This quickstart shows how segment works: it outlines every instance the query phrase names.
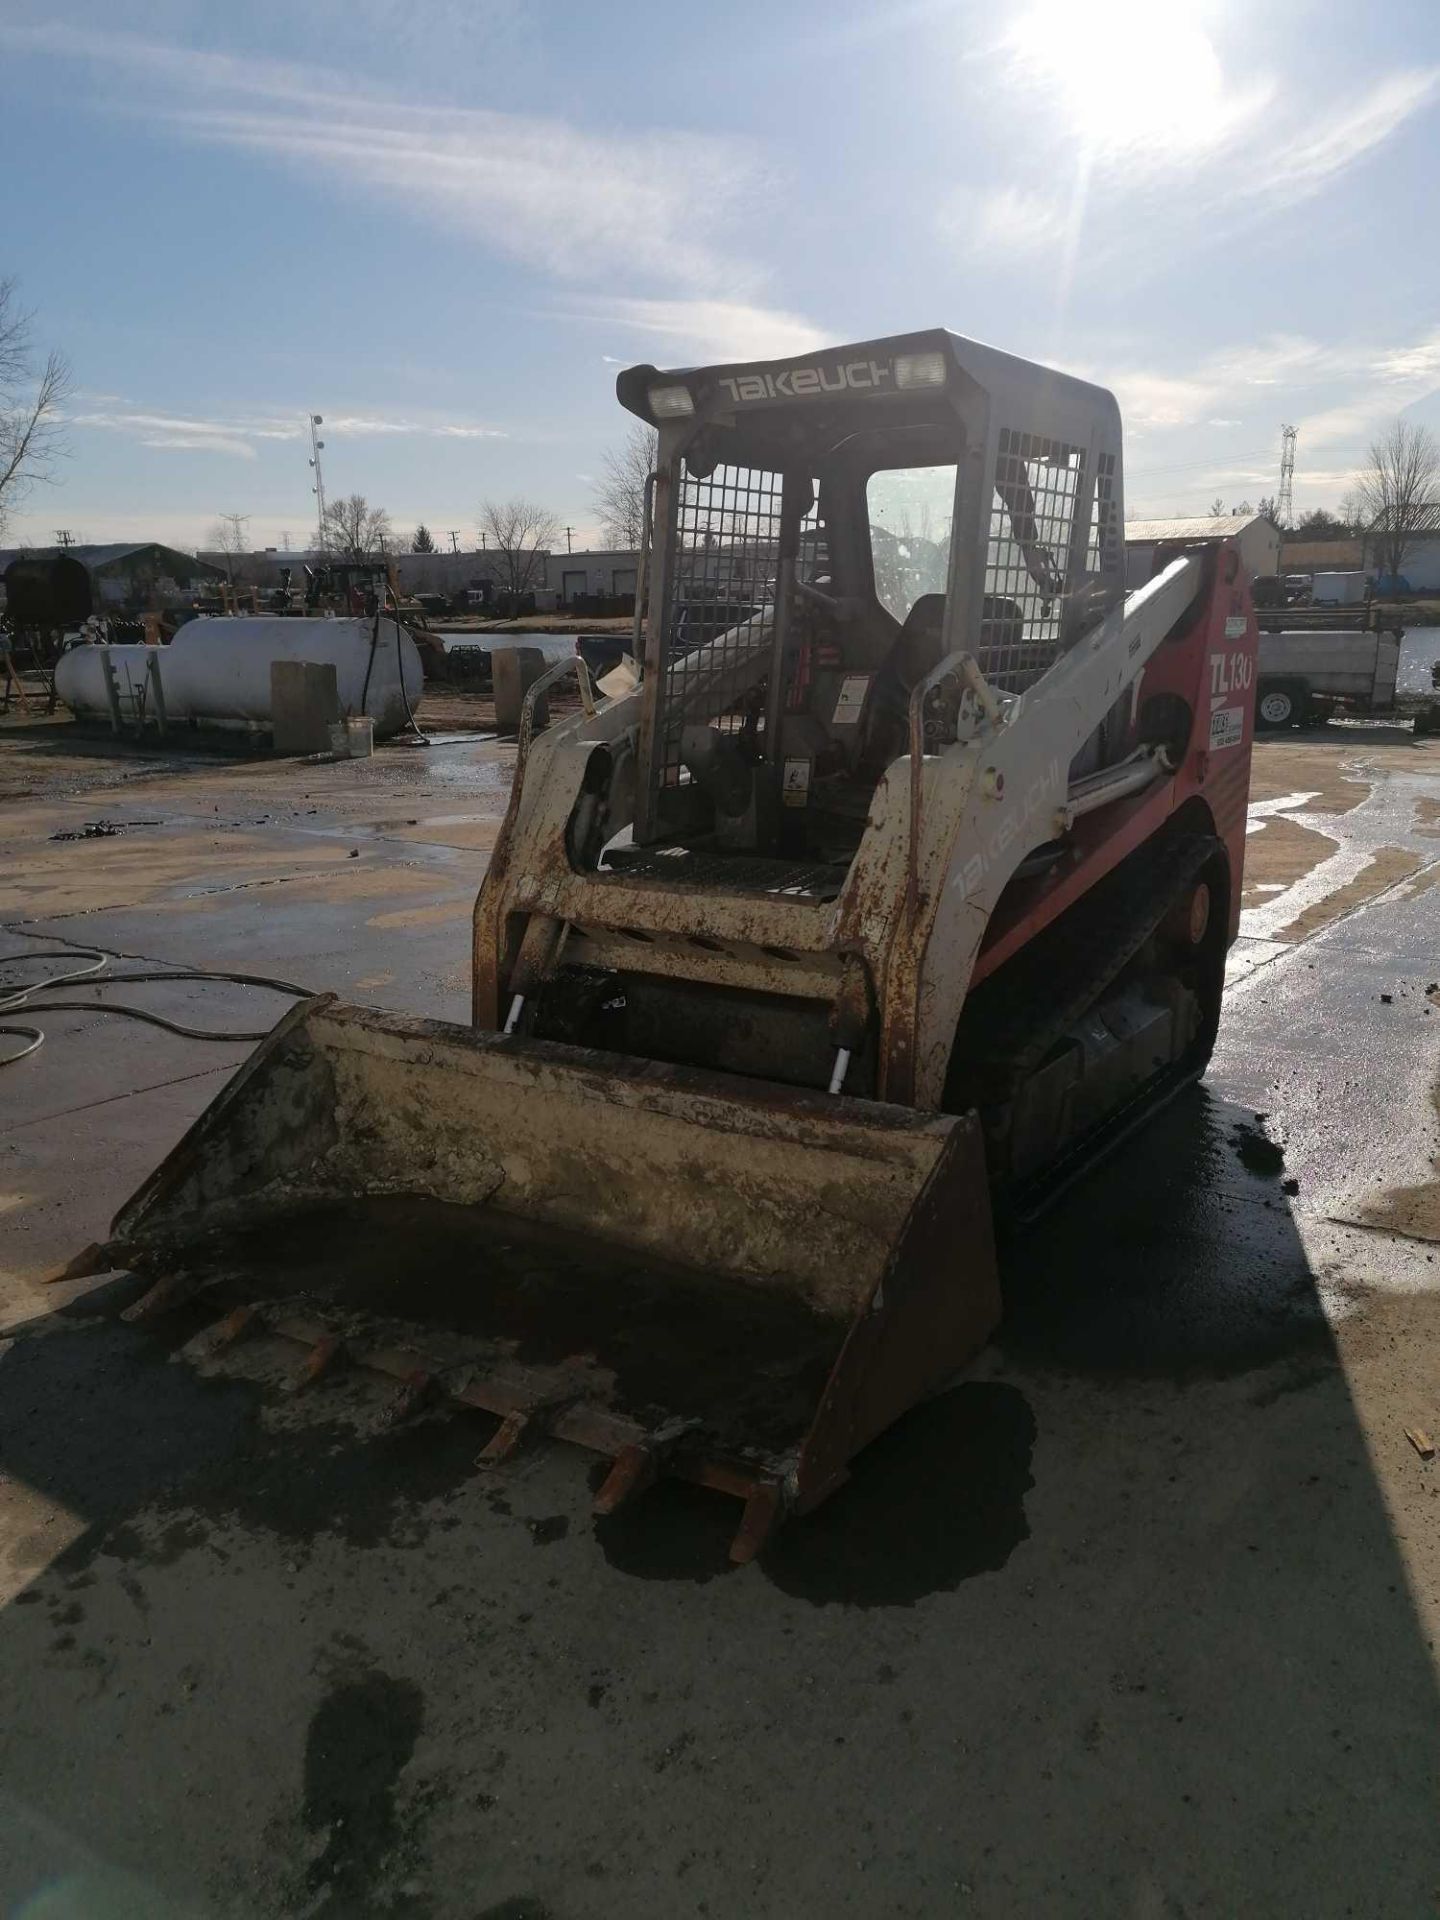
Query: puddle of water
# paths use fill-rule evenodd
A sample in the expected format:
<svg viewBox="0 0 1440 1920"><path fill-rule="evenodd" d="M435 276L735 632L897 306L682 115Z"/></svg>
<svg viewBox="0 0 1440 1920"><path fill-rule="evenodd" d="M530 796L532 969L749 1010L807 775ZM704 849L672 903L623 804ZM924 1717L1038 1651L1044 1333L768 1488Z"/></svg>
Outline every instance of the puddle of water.
<svg viewBox="0 0 1440 1920"><path fill-rule="evenodd" d="M1440 658L1440 629L1432 628L1408 629L1402 638L1396 686L1401 692L1427 693L1432 690L1430 671L1432 662Z"/></svg>
<svg viewBox="0 0 1440 1920"><path fill-rule="evenodd" d="M1251 802L1248 808L1247 831L1256 831L1258 826L1273 815L1298 809L1320 796L1317 791L1299 791L1265 800Z"/></svg>

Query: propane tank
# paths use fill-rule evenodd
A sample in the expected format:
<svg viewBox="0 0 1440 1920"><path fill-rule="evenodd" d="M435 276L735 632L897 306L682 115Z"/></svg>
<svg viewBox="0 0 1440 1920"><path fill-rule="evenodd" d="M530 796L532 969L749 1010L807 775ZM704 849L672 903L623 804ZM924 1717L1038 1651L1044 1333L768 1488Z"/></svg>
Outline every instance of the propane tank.
<svg viewBox="0 0 1440 1920"><path fill-rule="evenodd" d="M390 618L354 618L216 617L188 621L168 646L123 645L71 647L56 664L55 683L58 697L79 716L109 718L110 710L101 654L108 656L127 715L143 695L148 662L157 660L168 720L228 728L257 729L271 725L270 666L279 659L335 665L341 714L372 717L377 739L398 733L406 724L405 694L413 711L423 692L423 666L412 638Z"/></svg>

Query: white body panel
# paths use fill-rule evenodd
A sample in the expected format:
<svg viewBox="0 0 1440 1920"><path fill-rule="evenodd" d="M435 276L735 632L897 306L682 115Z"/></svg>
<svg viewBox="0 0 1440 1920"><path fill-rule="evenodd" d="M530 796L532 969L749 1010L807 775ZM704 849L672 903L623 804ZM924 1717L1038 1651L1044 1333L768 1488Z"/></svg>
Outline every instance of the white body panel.
<svg viewBox="0 0 1440 1920"><path fill-rule="evenodd" d="M158 659L168 721L255 729L270 725L270 666L279 659L335 665L340 708L346 716L370 715L378 738L398 732L407 723L397 658L397 631L406 692L413 710L422 695L423 667L412 639L391 619L382 619L371 664L375 621L367 618L214 618L186 623L169 646L154 648L145 645L72 648L57 663L56 686L60 698L77 714L110 718L102 655L108 657L118 683L123 711L128 718L143 693L148 661Z"/></svg>

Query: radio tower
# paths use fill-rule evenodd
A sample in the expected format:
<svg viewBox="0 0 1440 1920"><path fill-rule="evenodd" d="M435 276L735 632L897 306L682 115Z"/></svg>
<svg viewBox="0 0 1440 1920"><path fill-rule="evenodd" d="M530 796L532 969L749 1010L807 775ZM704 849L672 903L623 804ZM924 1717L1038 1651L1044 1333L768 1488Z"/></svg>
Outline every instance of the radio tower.
<svg viewBox="0 0 1440 1920"><path fill-rule="evenodd" d="M1277 515L1281 529L1289 529L1293 521L1293 482L1295 462L1297 431L1295 426L1282 424L1282 450L1279 487L1277 499Z"/></svg>
<svg viewBox="0 0 1440 1920"><path fill-rule="evenodd" d="M325 443L318 437L317 430L323 423L323 416L313 412L309 417L309 428L312 447L312 455L309 463L314 471L314 485L312 490L317 500L318 549L324 550L326 538L326 527L325 523L326 509L320 455Z"/></svg>

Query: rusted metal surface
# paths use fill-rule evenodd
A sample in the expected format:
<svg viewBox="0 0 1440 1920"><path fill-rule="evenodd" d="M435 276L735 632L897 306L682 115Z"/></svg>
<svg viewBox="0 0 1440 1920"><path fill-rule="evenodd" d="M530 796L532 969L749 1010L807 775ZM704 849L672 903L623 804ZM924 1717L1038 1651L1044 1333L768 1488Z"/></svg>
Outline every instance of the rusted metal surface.
<svg viewBox="0 0 1440 1920"><path fill-rule="evenodd" d="M294 1382L294 1390L298 1392L314 1385L329 1372L345 1351L342 1335L332 1331L322 1333L309 1349L301 1369Z"/></svg>
<svg viewBox="0 0 1440 1920"><path fill-rule="evenodd" d="M848 1319L884 1267L915 1202L960 1120L674 1066L659 1066L546 1042L517 1040L365 1009L313 1004L261 1061L250 1061L243 1088L216 1103L113 1224L116 1243L133 1248L178 1244L207 1229L294 1204L385 1192L423 1194L458 1206L480 1206L792 1293L815 1310Z"/></svg>
<svg viewBox="0 0 1440 1920"><path fill-rule="evenodd" d="M255 1304L247 1303L236 1307L219 1323L200 1336L191 1345L191 1351L199 1357L210 1358L219 1356L250 1333L259 1329L262 1324L259 1308Z"/></svg>
<svg viewBox="0 0 1440 1920"><path fill-rule="evenodd" d="M914 1399L957 1371L989 1334L998 1309L981 1146L976 1123L677 1068L665 1069L331 1004L312 1004L219 1114L212 1108L118 1221L109 1253L141 1271L197 1273L244 1299L191 1349L212 1360L244 1335L266 1330L303 1348L297 1387L318 1383L339 1358L395 1382L390 1424L448 1404L483 1410L499 1423L481 1458L488 1468L547 1434L614 1461L600 1504L605 1512L665 1473L712 1485L747 1502L736 1557L756 1552L783 1509L811 1505L838 1482L852 1453ZM405 1332L407 1307L423 1322L446 1275L453 1303L423 1341ZM360 1304L367 1284L385 1315Z"/></svg>
<svg viewBox="0 0 1440 1920"><path fill-rule="evenodd" d="M437 1380L427 1368L415 1367L402 1379L400 1388L389 1404L383 1417L383 1424L393 1427L404 1423L414 1417L433 1401L437 1392Z"/></svg>
<svg viewBox="0 0 1440 1920"><path fill-rule="evenodd" d="M140 1298L121 1312L120 1320L132 1324L142 1322L177 1306L194 1292L197 1284L194 1277L180 1270L163 1275Z"/></svg>
<svg viewBox="0 0 1440 1920"><path fill-rule="evenodd" d="M337 1358L396 1387L379 1418L389 1428L428 1413L472 1411L496 1417L496 1428L475 1455L477 1472L501 1472L523 1448L553 1437L602 1455L611 1465L592 1505L596 1516L607 1516L667 1475L684 1479L734 1498L744 1504L730 1554L736 1564L745 1564L760 1552L792 1506L801 1511L815 1504L816 1489L807 1482L802 1493L787 1493L786 1476L793 1473L794 1455L724 1456L700 1421L677 1417L651 1425L584 1401L577 1389L573 1363L549 1377L530 1369L491 1373L475 1369L462 1342L447 1353L445 1338L432 1330L426 1349L394 1345L356 1333L347 1318L344 1331L313 1310L298 1313L248 1301L193 1339L188 1351L215 1363L243 1336L262 1332L308 1348L291 1390L300 1391L323 1380Z"/></svg>
<svg viewBox="0 0 1440 1920"><path fill-rule="evenodd" d="M911 710L911 752L882 776L873 796L867 829L840 896L832 902L793 900L762 892L733 893L572 869L564 836L591 745L638 737L645 689L571 721L536 743L523 796L513 804L475 913L475 1008L478 1025L499 1025L520 932L535 914L578 926L606 941L650 939L662 955L655 968L703 981L704 966L688 959L696 940L724 948L723 984L760 993L827 993L827 966L855 954L875 984L879 1027L877 1092L884 1100L934 1109L940 1104L950 1044L990 919L1011 877L1032 849L1057 835L1071 760L1125 688L1139 680L1200 589L1202 561L1183 555L1061 658L1021 700L974 697L974 734L935 754L925 753L918 697ZM1204 771L1194 758L1162 789L1171 810L1194 791ZM810 972L797 976L770 956L776 949L810 958ZM1193 681L1207 663L1199 643L1183 651ZM1208 694L1192 685L1198 711L1208 711Z"/></svg>
<svg viewBox="0 0 1440 1920"><path fill-rule="evenodd" d="M783 1518L785 1509L783 1488L777 1481L762 1480L757 1483L747 1497L741 1522L730 1547L730 1559L737 1565L747 1565L762 1552Z"/></svg>

